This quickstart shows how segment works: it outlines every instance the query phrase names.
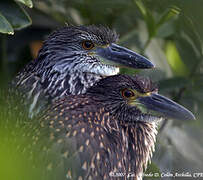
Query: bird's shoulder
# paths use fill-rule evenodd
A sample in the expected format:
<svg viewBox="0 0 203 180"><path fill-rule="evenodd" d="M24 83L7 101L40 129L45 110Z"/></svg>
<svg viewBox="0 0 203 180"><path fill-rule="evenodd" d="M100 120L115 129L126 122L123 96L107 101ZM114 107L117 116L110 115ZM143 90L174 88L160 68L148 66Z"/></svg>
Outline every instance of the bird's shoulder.
<svg viewBox="0 0 203 180"><path fill-rule="evenodd" d="M33 61L32 61L28 63L23 69L19 71L13 80L12 79L11 85L15 87L21 86L23 84L32 77L33 77L34 71L34 66L35 62Z"/></svg>
<svg viewBox="0 0 203 180"><path fill-rule="evenodd" d="M102 112L104 112L104 106L102 103L96 100L90 96L81 94L79 95L72 95L66 96L60 99L55 101L51 104L50 104L45 113L46 114L50 116L48 117L54 116L52 115L57 114L63 118L64 116L68 116L71 114L76 114L80 117L80 113L84 113L83 116L86 117L86 113L90 113L90 114L94 112L101 111L102 108L103 110Z"/></svg>
<svg viewBox="0 0 203 180"><path fill-rule="evenodd" d="M51 167L55 169L63 167L64 171L64 175L74 178L80 176L87 177L92 176L93 178L97 178L105 176L107 177L110 170L117 168L122 164L120 157L121 152L121 146L119 138L119 132L113 129L110 133L106 127L108 123L110 123L109 115L105 110L103 106L90 97L83 95L79 95L75 96L69 96L54 103L48 109L41 117L35 121L38 126L33 126L33 121L27 129L32 129L32 138L34 135L34 144L41 146L49 160L47 163L47 167ZM116 152L114 156L110 156L111 152ZM57 159L52 160L51 156L57 157ZM116 165L113 163L117 161ZM33 151L36 148L32 148Z"/></svg>

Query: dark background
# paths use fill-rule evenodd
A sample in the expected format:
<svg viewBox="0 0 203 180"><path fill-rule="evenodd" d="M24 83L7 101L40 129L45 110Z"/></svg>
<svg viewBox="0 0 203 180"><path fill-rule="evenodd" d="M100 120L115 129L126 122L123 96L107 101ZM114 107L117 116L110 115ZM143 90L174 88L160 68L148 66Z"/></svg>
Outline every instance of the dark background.
<svg viewBox="0 0 203 180"><path fill-rule="evenodd" d="M186 173L203 172L203 89L203 46L202 42L203 38L203 0L108 0L45 0L41 1L21 0L16 1L10 0L1 0L0 7L0 90L7 85L7 84L24 65L36 57L38 51L41 46L43 41L50 32L67 24L102 24L114 29L121 35L118 43L146 56L156 65L155 69L138 71L122 69L122 73L134 74L137 73L151 77L153 81L158 83L160 94L167 96L188 108L195 114L197 120L184 122L168 120L161 124L157 139L156 148L152 161L147 172L174 173ZM3 159L9 165L9 154L2 148L0 151L0 162ZM0 168L0 177L6 177L5 173L1 174L7 167L2 162ZM20 170L13 165L10 170L16 172Z"/></svg>

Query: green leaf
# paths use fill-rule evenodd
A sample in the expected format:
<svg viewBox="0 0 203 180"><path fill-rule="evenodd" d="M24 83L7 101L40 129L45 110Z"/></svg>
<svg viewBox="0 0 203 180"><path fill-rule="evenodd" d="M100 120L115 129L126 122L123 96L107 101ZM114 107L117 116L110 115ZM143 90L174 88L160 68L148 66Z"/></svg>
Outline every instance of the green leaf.
<svg viewBox="0 0 203 180"><path fill-rule="evenodd" d="M173 77L175 78L170 78L159 81L159 88L162 93L164 92L168 92L178 89L183 88L187 86L191 86L191 82L190 80L183 77Z"/></svg>
<svg viewBox="0 0 203 180"><path fill-rule="evenodd" d="M201 36L197 30L196 26L192 20L189 16L180 16L179 22L178 20L177 22L177 26L179 31L176 35L176 40L177 38L176 44L182 58L191 71L191 75L193 75L199 71L203 58L203 43L202 38Z"/></svg>
<svg viewBox="0 0 203 180"><path fill-rule="evenodd" d="M193 19L188 16L186 16L182 15L179 22L176 23L179 23L181 26L178 28L188 35L192 41L193 44L194 42L195 47L201 54L202 55L203 44L202 39L202 38L197 30L195 23L195 21L193 21ZM183 27L185 28L182 28Z"/></svg>
<svg viewBox="0 0 203 180"><path fill-rule="evenodd" d="M16 3L11 1L7 2L8 1L4 1L0 3L0 11L2 14L7 20L11 25L13 29L18 30L19 30L28 26L31 24L31 20L27 13Z"/></svg>
<svg viewBox="0 0 203 180"><path fill-rule="evenodd" d="M159 168L156 164L152 162L152 163L148 165L146 172L144 174L144 179L156 179L161 177L161 173Z"/></svg>
<svg viewBox="0 0 203 180"><path fill-rule="evenodd" d="M33 4L31 0L15 0L17 1L24 4L30 8L34 7L33 6Z"/></svg>
<svg viewBox="0 0 203 180"><path fill-rule="evenodd" d="M147 26L148 34L149 37L147 38L149 39L153 38L156 34L156 25L155 20L150 10L145 6L141 0L134 0L134 1L141 13L144 18L145 22Z"/></svg>
<svg viewBox="0 0 203 180"><path fill-rule="evenodd" d="M198 70L200 66L199 67L200 62L201 64L202 58L199 54L201 54L202 53L198 51L198 49L195 44L194 39L192 39L186 34L182 35L184 34L182 33L177 37L175 41L176 45L177 48L182 59L184 63L190 71L190 73L191 75L196 73Z"/></svg>
<svg viewBox="0 0 203 180"><path fill-rule="evenodd" d="M175 6L174 6L170 8L165 11L162 15L157 24L157 27L159 27L165 23L176 17L180 14L180 8L179 8Z"/></svg>
<svg viewBox="0 0 203 180"><path fill-rule="evenodd" d="M150 39L156 36L157 31L156 24L155 20L151 12L149 11L147 11L147 15L146 20L147 24L147 28L149 36L149 40Z"/></svg>
<svg viewBox="0 0 203 180"><path fill-rule="evenodd" d="M0 14L0 31L1 33L5 33L13 35L14 33L14 31L11 25L1 13Z"/></svg>
<svg viewBox="0 0 203 180"><path fill-rule="evenodd" d="M170 8L169 8L162 13L162 14L156 25L157 31L157 36L163 38L165 38L172 35L173 33L174 35L175 29L175 24L174 22L176 18L177 20L178 14L179 16L181 10L178 7L174 6Z"/></svg>
<svg viewBox="0 0 203 180"><path fill-rule="evenodd" d="M174 42L170 41L166 43L166 54L167 60L175 75L180 76L187 76L189 75L189 71L186 66L183 62L181 58Z"/></svg>
<svg viewBox="0 0 203 180"><path fill-rule="evenodd" d="M170 36L174 34L175 32L175 26L173 21L168 21L170 22L167 22L160 26L157 31L157 37L161 38L165 38Z"/></svg>
<svg viewBox="0 0 203 180"><path fill-rule="evenodd" d="M136 0L134 1L137 6L139 9L142 15L145 17L147 16L147 10L144 5L142 1L140 0Z"/></svg>
<svg viewBox="0 0 203 180"><path fill-rule="evenodd" d="M24 4L30 8L34 7L33 6L33 4L31 0L15 0L17 1Z"/></svg>

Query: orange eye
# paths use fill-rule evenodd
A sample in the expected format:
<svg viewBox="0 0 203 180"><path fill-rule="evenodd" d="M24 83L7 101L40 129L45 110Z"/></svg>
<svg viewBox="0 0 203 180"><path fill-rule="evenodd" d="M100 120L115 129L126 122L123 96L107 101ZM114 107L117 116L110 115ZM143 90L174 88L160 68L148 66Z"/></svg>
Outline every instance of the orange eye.
<svg viewBox="0 0 203 180"><path fill-rule="evenodd" d="M82 46L85 50L89 50L93 48L94 46L93 42L89 41L84 41L82 42Z"/></svg>
<svg viewBox="0 0 203 180"><path fill-rule="evenodd" d="M134 93L133 91L128 89L124 89L123 91L122 89L122 96L125 98L130 98L136 95Z"/></svg>

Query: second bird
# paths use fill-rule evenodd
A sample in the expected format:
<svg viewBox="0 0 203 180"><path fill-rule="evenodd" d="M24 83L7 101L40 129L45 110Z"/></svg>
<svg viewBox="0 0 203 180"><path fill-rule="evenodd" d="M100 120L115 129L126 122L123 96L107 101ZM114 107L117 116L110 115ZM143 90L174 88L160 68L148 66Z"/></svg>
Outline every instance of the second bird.
<svg viewBox="0 0 203 180"><path fill-rule="evenodd" d="M46 166L44 174L50 176L48 179L106 179L117 179L120 173L124 174L121 179L127 179L129 174L135 179L142 179L142 174L152 156L154 149L158 123L164 118L170 118L184 120L194 119L194 115L184 107L163 96L158 94L157 89L149 79L137 76L134 77L125 75L117 75L110 77L104 78L88 89L84 95L69 96L53 104L43 115L40 120L32 121L25 127L26 131L25 136L28 140L28 145L25 149L33 157L38 156ZM38 161L36 161L36 167L40 166Z"/></svg>
<svg viewBox="0 0 203 180"><path fill-rule="evenodd" d="M115 44L118 39L118 35L113 31L102 26L96 27L98 26L68 26L58 30L51 34L45 42L38 55L37 59L29 63L16 77L13 81L13 87L25 97L27 106L29 104L29 112L31 116L39 111L43 108L50 102L59 98L65 95L69 95L82 94L86 92L86 90L96 82L104 77L119 74L119 67L123 66L131 68L136 68L141 69L154 67L152 63L144 57L128 49Z"/></svg>

